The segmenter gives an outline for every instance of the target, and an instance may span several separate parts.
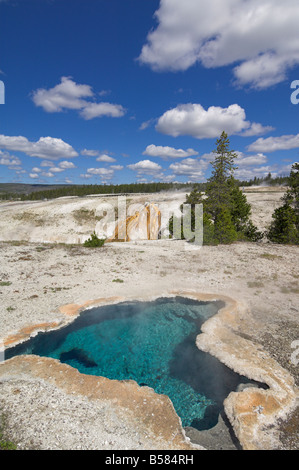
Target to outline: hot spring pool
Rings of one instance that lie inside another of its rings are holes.
[[[58,330],[42,333],[19,345],[5,351],[5,359],[22,354],[31,354],[54,358],[77,369],[82,373],[120,380],[133,379],[141,386],[149,386],[158,393],[168,395],[182,421],[184,427],[191,426],[200,430],[208,429],[217,424],[219,414],[223,408],[223,400],[241,383],[249,383],[248,379],[235,373],[210,355],[198,350],[195,341],[203,323],[223,306],[223,302],[203,302],[181,297],[163,298],[150,302],[127,302],[94,308],[85,311],[73,322],[67,326]]]

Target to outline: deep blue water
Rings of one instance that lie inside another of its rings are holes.
[[[200,332],[201,325],[222,307],[222,302],[203,302],[178,297],[174,298],[161,298],[150,303],[146,302],[123,303],[95,308],[85,311],[71,324],[58,330],[39,334],[26,342],[5,351],[5,359],[22,354],[32,354],[55,358],[78,369],[81,373],[107,377],[111,379],[134,379],[139,385],[152,387],[155,391],[169,396],[177,413],[181,418],[183,426],[191,426],[201,430],[211,428],[216,424],[223,407],[223,402],[227,395],[241,383],[248,383],[248,379],[233,372],[209,354],[199,351],[195,343],[196,337]]]

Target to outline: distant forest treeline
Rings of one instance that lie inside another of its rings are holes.
[[[4,193],[0,194],[0,199],[10,200],[14,199],[23,200],[32,200],[51,199],[68,196],[77,196],[81,197],[96,194],[117,194],[154,193],[163,191],[178,190],[183,189],[187,190],[192,189],[193,185],[189,183],[173,183],[153,182],[151,183],[137,183],[113,185],[72,185],[57,187],[53,189],[45,189],[40,191],[36,191],[25,194],[25,193],[20,194],[16,193]]]
[[[22,188],[21,192],[18,191],[17,185],[15,185],[14,192],[11,192],[11,185],[0,184],[0,199],[5,200],[35,200],[52,199],[69,196],[77,196],[81,197],[93,194],[123,194],[146,193],[154,193],[164,191],[182,190],[189,191],[196,188],[199,191],[205,191],[206,183],[174,183],[152,182],[150,183],[136,183],[113,185],[63,185],[55,187],[45,185],[43,190],[33,189],[33,185],[28,185],[28,192],[26,192],[26,185],[20,185]],[[273,186],[278,185],[288,185],[288,177],[284,176],[272,177],[270,172],[266,177],[260,178],[256,177],[248,181],[237,181],[240,186],[248,187],[249,186],[269,185]]]
[[[248,181],[239,181],[239,185],[242,186],[257,186],[268,185],[272,186],[281,185],[287,185],[288,183],[289,176],[279,176],[273,177],[270,172],[268,175],[264,177],[253,177],[255,178]]]

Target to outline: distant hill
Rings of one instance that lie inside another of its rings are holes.
[[[66,187],[70,185],[64,184],[51,185],[45,184],[34,184],[12,183],[0,183],[0,195],[9,193],[10,194],[30,194],[34,192],[38,192],[41,191],[58,189]]]

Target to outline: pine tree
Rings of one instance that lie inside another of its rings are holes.
[[[218,210],[214,220],[214,238],[217,243],[224,244],[229,244],[233,242],[237,239],[237,232],[233,224],[230,211],[227,206],[222,205]]]
[[[191,226],[193,231],[195,225],[194,217],[195,204],[203,204],[203,244],[227,244],[237,240],[244,240],[257,241],[261,239],[263,235],[257,229],[250,220],[251,207],[233,175],[236,168],[234,161],[238,155],[229,149],[230,142],[226,133],[222,132],[221,136],[216,142],[216,150],[214,150],[215,159],[211,164],[213,168],[212,173],[206,184],[204,195],[199,188],[194,188],[186,198],[186,204],[191,204]],[[171,227],[173,227],[173,219],[171,222]]]
[[[238,155],[229,149],[229,140],[226,133],[222,132],[221,136],[216,142],[216,150],[214,150],[215,158],[211,164],[213,168],[212,174],[208,181],[206,189],[206,194],[207,198],[206,203],[206,209],[213,219],[222,205],[231,206],[231,191],[233,178],[233,174],[236,168],[234,165],[234,160]]]
[[[292,165],[290,174],[288,180],[288,189],[283,199],[286,202],[293,205],[294,208],[297,216],[299,219],[299,163],[297,162],[296,162]]]
[[[231,213],[232,221],[235,227],[238,232],[242,232],[245,228],[247,223],[248,223],[249,217],[251,213],[251,207],[247,200],[246,196],[242,192],[239,188],[236,181],[232,178],[230,181],[231,186],[230,195],[230,209]]]
[[[299,163],[295,162],[292,166],[288,181],[288,188],[285,194],[282,198],[283,205],[275,210],[272,216],[273,220],[268,231],[267,236],[269,240],[275,243],[286,244],[299,244]]]
[[[273,221],[268,232],[268,236],[269,240],[275,243],[284,244],[299,244],[299,236],[298,229],[296,226],[296,212],[287,202],[275,210],[272,216]]]
[[[263,236],[257,229],[250,220],[251,208],[245,196],[240,189],[238,183],[234,177],[234,173],[237,168],[234,162],[237,156],[235,152],[230,150],[230,143],[227,135],[224,131],[216,142],[215,159],[212,163],[213,170],[206,189],[206,199],[202,199],[204,210],[215,223],[214,233],[215,239],[220,243],[230,243],[238,239],[243,239],[251,241],[259,241]]]

